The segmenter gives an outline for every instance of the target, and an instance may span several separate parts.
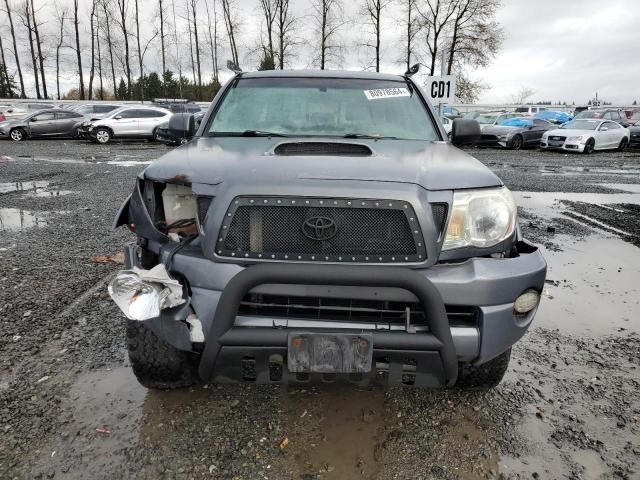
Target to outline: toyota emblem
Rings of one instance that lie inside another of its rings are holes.
[[[337,226],[332,218],[316,216],[306,219],[302,226],[302,231],[305,236],[311,240],[324,241],[333,238],[337,233]]]

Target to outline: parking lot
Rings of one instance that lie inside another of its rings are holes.
[[[242,479],[385,478],[412,479],[536,478],[561,479],[640,479],[640,151],[614,152],[583,155],[537,151],[467,150],[495,171],[515,193],[520,207],[520,225],[526,236],[544,250],[549,267],[544,297],[532,330],[515,347],[507,379],[491,392],[432,391],[317,385],[304,388],[245,385],[208,385],[176,392],[148,391],[137,383],[127,364],[123,317],[107,294],[106,285],[119,267],[117,254],[132,237],[127,230],[112,231],[111,221],[141,170],[170,147],[151,143],[114,143],[104,146],[74,141],[30,141],[0,143],[0,451],[0,478],[237,478]]]

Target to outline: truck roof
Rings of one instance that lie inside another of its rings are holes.
[[[334,70],[316,70],[273,70],[249,72],[244,72],[239,75],[243,78],[271,78],[275,77],[288,78],[299,77],[316,78],[350,78],[359,79],[388,80],[397,81],[405,78],[399,75],[362,71]]]

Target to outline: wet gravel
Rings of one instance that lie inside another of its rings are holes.
[[[638,206],[640,175],[640,153],[599,153],[589,156],[533,151],[470,150],[494,170],[518,196],[523,233],[547,252],[550,265],[548,288],[534,328],[514,349],[510,369],[503,383],[491,392],[431,391],[316,385],[305,389],[254,385],[208,385],[177,392],[150,392],[137,384],[128,367],[121,316],[106,294],[106,284],[119,265],[94,263],[91,256],[116,254],[131,237],[127,232],[110,230],[113,217],[132,187],[136,174],[168,148],[160,145],[133,143],[100,148],[90,144],[56,141],[31,141],[20,144],[0,142],[0,478],[185,478],[249,479],[382,478],[412,479],[539,478],[557,479],[640,478],[640,311],[638,287],[618,279],[640,278]],[[578,273],[583,252],[598,248],[594,279]],[[575,314],[579,300],[595,298],[602,309]],[[581,322],[598,324],[597,334],[581,329]],[[601,249],[625,254],[608,258]]]

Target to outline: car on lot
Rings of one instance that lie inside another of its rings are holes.
[[[169,145],[181,145],[186,143],[191,140],[191,137],[183,136],[184,130],[176,131],[169,128],[169,121],[166,122],[158,126],[155,131],[154,140],[165,143]],[[203,110],[190,116],[188,121],[193,121],[193,126],[185,130],[188,132],[195,132],[199,126],[203,118],[205,113]]]
[[[540,143],[540,149],[558,149],[589,154],[596,150],[618,149],[623,150],[628,146],[630,138],[630,130],[615,122],[597,119],[576,119],[564,124],[558,129],[548,131],[544,133]]]
[[[629,128],[630,134],[629,142],[629,146],[633,148],[640,148],[640,114],[636,112],[637,117],[633,116],[631,120],[638,118]]]
[[[551,123],[555,124],[560,125],[569,121],[573,119],[572,115],[566,112],[558,111],[550,111],[546,110],[538,113],[534,115],[534,118],[545,120]]]
[[[527,117],[521,118],[513,118],[505,121],[499,125],[483,129],[478,146],[502,147],[517,150],[528,147],[535,147],[539,146],[542,135],[547,131],[556,127],[548,121]]]
[[[0,113],[6,119],[13,117],[20,117],[26,115],[28,112],[26,106],[13,105],[9,104],[0,105]]]
[[[486,112],[479,115],[474,119],[479,123],[482,130],[486,128],[491,127],[502,124],[503,122],[512,118],[519,118],[524,116],[518,113],[508,112],[503,112],[500,111],[496,112]]]
[[[173,113],[191,113],[195,114],[201,111],[202,109],[199,105],[184,99],[154,99],[153,105],[158,107],[165,108],[169,110]]]
[[[453,126],[453,120],[445,116],[441,116],[440,118],[444,128],[447,135],[450,136]]]
[[[109,294],[127,318],[129,360],[140,383],[151,388],[181,388],[199,381],[234,379],[258,383],[299,382],[341,379],[358,383],[378,382],[426,387],[459,386],[492,387],[500,381],[508,366],[511,348],[531,326],[545,282],[546,264],[540,251],[521,237],[513,195],[490,169],[454,145],[474,143],[480,132],[476,121],[456,118],[449,142],[437,112],[412,77],[366,72],[318,71],[262,71],[237,74],[225,84],[196,132],[183,132],[194,139],[156,160],[138,175],[133,191],[116,216],[114,226],[127,226],[138,238],[126,247],[125,267],[109,284]],[[176,114],[170,121],[172,129],[190,128],[187,114]]]
[[[0,123],[0,139],[10,139],[16,141],[20,141],[30,138],[74,138],[78,137],[80,127],[86,119],[81,113],[71,112],[61,109],[44,109],[17,117],[11,117]]]
[[[516,108],[515,108],[514,112],[526,116],[533,116],[538,113],[547,110],[546,107],[532,106],[521,106]]]
[[[458,109],[454,107],[448,106],[444,106],[442,109],[442,116],[446,117],[453,120],[454,119],[463,117],[462,116],[462,115]]]
[[[475,120],[479,116],[483,114],[487,113],[487,111],[481,110],[479,111],[473,111],[465,112],[462,116],[462,118],[473,119]]]
[[[95,120],[103,118],[106,114],[124,106],[119,104],[101,103],[96,103],[94,104],[82,104],[71,106],[68,110],[77,112],[88,117],[90,121],[91,120]]]
[[[611,120],[618,123],[624,127],[629,126],[629,122],[626,115],[623,110],[617,109],[590,109],[578,113],[574,118],[577,119],[592,119]]]
[[[172,114],[168,109],[149,106],[138,105],[122,107],[114,110],[101,119],[85,122],[82,127],[81,134],[87,136],[99,144],[106,144],[115,138],[124,138],[153,139],[157,128],[169,119]]]

